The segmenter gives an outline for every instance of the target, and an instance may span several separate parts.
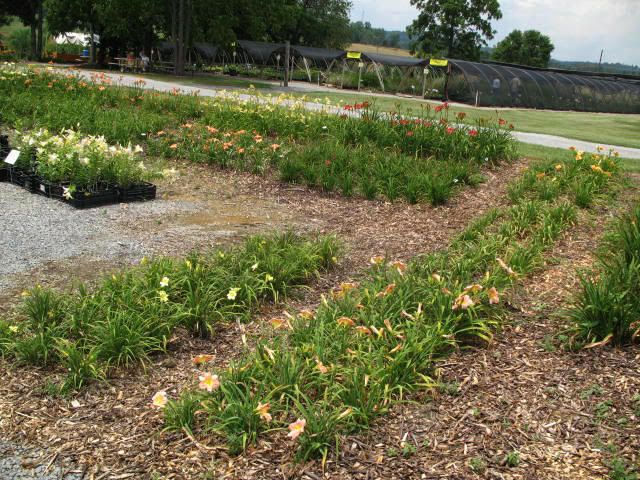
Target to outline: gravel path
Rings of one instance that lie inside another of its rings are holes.
[[[2,248],[2,260],[0,264],[0,291],[10,286],[12,274],[29,271],[45,262],[81,256],[86,257],[98,257],[107,261],[119,258],[140,258],[148,251],[140,236],[128,233],[122,225],[126,222],[141,222],[160,215],[199,210],[194,202],[157,200],[150,202],[128,204],[126,209],[119,204],[84,210],[75,209],[61,202],[28,192],[23,189],[8,183],[0,183],[0,226],[0,244]]]
[[[78,480],[82,479],[82,472],[68,471],[64,470],[56,464],[56,455],[39,449],[29,448],[0,440],[0,479],[5,480]]]
[[[513,135],[519,141],[526,143],[558,148],[567,149],[572,146],[585,151],[595,151],[597,146],[601,145],[607,149],[612,148],[620,153],[621,158],[640,159],[640,149],[613,145],[607,145],[577,140],[559,136],[513,131]],[[127,86],[134,86],[134,82],[142,79],[146,82],[144,88],[167,92],[178,89],[185,93],[191,93],[198,92],[201,96],[214,97],[223,95],[221,88],[203,85],[195,86],[186,85],[176,82],[161,81],[145,77],[123,74],[113,74],[105,73],[116,83]],[[304,107],[312,111],[324,111],[343,114],[345,112],[336,107],[328,106],[323,104],[311,102],[304,102]],[[257,97],[245,94],[237,94],[242,100],[256,100]],[[80,69],[79,74],[89,79],[92,72]],[[260,101],[270,101],[275,102],[276,98],[260,97]],[[284,104],[300,103],[288,99]]]

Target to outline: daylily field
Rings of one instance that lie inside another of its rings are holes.
[[[621,168],[616,151],[566,151],[545,160],[522,158],[509,131],[515,127],[500,119],[467,124],[445,104],[423,111],[420,117],[381,113],[367,102],[314,112],[284,97],[273,103],[255,94],[248,101],[230,93],[211,98],[118,85],[109,75],[94,73],[89,79],[72,72],[7,65],[0,67],[0,127],[20,154],[18,166],[51,182],[63,182],[65,197],[106,184],[125,186],[153,180],[158,184],[158,205],[187,200],[204,211],[159,215],[143,224],[126,223],[123,228],[134,237],[151,232],[156,243],[139,257],[89,263],[81,254],[11,276],[11,287],[0,291],[0,439],[35,446],[49,454],[51,463],[89,478],[372,478],[634,479],[640,464],[640,299],[640,210],[638,178]],[[224,210],[235,198],[254,220],[242,221]],[[123,204],[108,211],[132,216],[139,206]],[[220,236],[219,216],[236,234]]]

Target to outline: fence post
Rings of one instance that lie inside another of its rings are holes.
[[[289,79],[290,56],[290,42],[287,40],[285,44],[285,68],[284,83],[284,87],[288,87]]]

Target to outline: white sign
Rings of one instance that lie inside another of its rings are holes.
[[[10,152],[5,159],[4,162],[9,164],[14,166],[19,157],[21,152],[18,150],[11,150]]]

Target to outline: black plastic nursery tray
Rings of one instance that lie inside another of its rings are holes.
[[[37,184],[34,174],[15,167],[6,167],[7,180],[11,183],[26,189],[27,190],[34,194]]]
[[[69,185],[51,183],[44,180],[39,180],[37,192],[54,199],[62,201],[76,208],[89,208],[118,203],[118,191],[115,187],[108,185],[99,186],[94,190],[77,190],[72,193],[71,198],[65,197],[65,190]]]
[[[152,200],[156,198],[156,185],[146,182],[130,186],[125,188],[121,187],[118,188],[120,202],[142,201],[147,200]]]

